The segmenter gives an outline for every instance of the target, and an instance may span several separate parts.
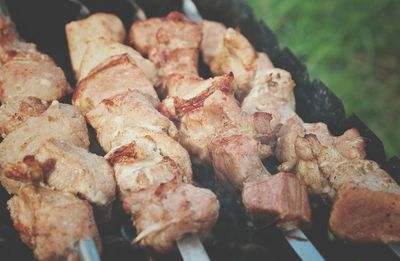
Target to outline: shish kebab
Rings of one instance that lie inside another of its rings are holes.
[[[4,139],[0,145],[0,161],[1,171],[0,180],[5,189],[14,196],[7,202],[15,228],[20,232],[22,241],[32,248],[36,260],[79,260],[80,251],[94,244],[101,252],[101,242],[90,205],[78,196],[101,208],[107,207],[115,198],[115,182],[112,168],[103,158],[88,152],[89,139],[85,121],[81,114],[71,105],[58,103],[57,99],[72,91],[61,69],[47,56],[37,51],[34,44],[24,42],[19,39],[10,20],[6,17],[0,16],[0,84],[2,105],[0,109],[1,134]],[[83,260],[100,260],[95,253]]]
[[[113,165],[121,202],[126,212],[132,216],[132,221],[138,233],[132,243],[140,243],[142,247],[159,252],[166,252],[175,248],[177,240],[186,234],[192,234],[205,238],[215,223],[218,216],[219,204],[215,195],[209,190],[196,187],[191,184],[192,176],[191,162],[187,152],[175,139],[180,135],[171,121],[156,110],[159,100],[152,84],[158,80],[154,65],[130,47],[122,44],[125,34],[121,21],[112,27],[106,22],[101,20],[101,16],[112,16],[99,13],[82,20],[72,22],[66,25],[66,33],[72,66],[78,82],[73,97],[73,103],[85,116],[90,125],[96,130],[98,141],[106,153],[105,158]],[[112,38],[116,34],[122,36],[117,40]],[[113,15],[113,20],[119,19]]]
[[[260,159],[270,155],[270,148],[264,144],[276,133],[269,125],[270,118],[268,114],[261,113],[252,115],[247,114],[241,110],[232,94],[233,88],[233,76],[229,74],[211,79],[204,80],[199,77],[197,69],[198,49],[202,40],[201,27],[180,14],[173,12],[165,18],[152,18],[145,21],[138,21],[133,24],[130,31],[130,43],[144,55],[154,62],[158,69],[159,80],[157,84],[160,93],[167,96],[161,106],[161,111],[175,121],[182,134],[180,141],[197,160],[203,163],[212,163],[217,174],[221,180],[226,181],[237,188],[245,190],[243,201],[245,206],[254,219],[268,220],[277,220],[278,226],[285,230],[300,231],[300,236],[305,237],[300,230],[294,229],[310,222],[310,210],[304,185],[290,173],[280,173],[272,177],[264,167]],[[314,258],[323,259],[310,242],[305,240],[300,244],[294,242],[293,238],[287,237],[292,246],[301,257],[307,259],[311,254]],[[226,148],[229,152],[223,158],[219,158],[220,150]],[[232,168],[222,176],[220,169],[228,166]]]
[[[281,161],[280,170],[285,171],[292,171],[306,183],[310,194],[320,196],[328,203],[332,203],[332,209],[329,221],[332,232],[338,237],[346,240],[366,242],[382,242],[387,243],[400,241],[400,187],[376,162],[365,159],[365,142],[356,129],[349,129],[340,136],[335,137],[329,131],[326,124],[320,123],[304,123],[295,112],[295,103],[293,91],[295,84],[289,72],[275,67],[265,53],[257,53],[245,37],[239,32],[215,22],[203,21],[202,26],[204,35],[202,49],[204,60],[209,66],[215,76],[233,71],[238,77],[236,94],[242,101],[242,109],[250,114],[266,112],[272,116],[272,125],[281,126],[276,138],[275,156]],[[398,254],[395,243],[390,243],[391,248]]]

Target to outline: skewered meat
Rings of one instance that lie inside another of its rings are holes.
[[[399,239],[395,236],[400,227],[391,217],[392,213],[395,217],[397,212],[396,205],[391,203],[399,197],[400,187],[392,178],[373,161],[365,160],[364,141],[355,129],[348,130],[342,136],[336,137],[331,135],[326,125],[321,123],[311,124],[305,124],[294,112],[295,105],[293,91],[294,84],[289,73],[283,70],[274,68],[268,57],[259,53],[254,79],[250,81],[252,89],[242,103],[242,109],[250,113],[266,112],[271,114],[272,118],[271,124],[272,128],[283,125],[278,133],[277,146],[275,151],[277,158],[283,162],[279,169],[283,171],[294,171],[307,185],[310,193],[319,195],[333,203],[330,224],[334,233],[343,238],[357,241],[384,242]],[[369,199],[373,197],[381,197],[380,202],[387,199],[384,204]],[[381,226],[375,226],[370,220],[379,220]],[[353,221],[342,225],[344,219]],[[375,211],[386,210],[386,215]],[[372,215],[371,219],[365,220],[367,214]],[[365,206],[363,202],[373,202]]]
[[[209,65],[216,55],[221,52],[223,47],[224,35],[226,31],[226,27],[222,24],[214,21],[202,20],[200,23],[202,30],[202,39],[200,48],[202,55],[204,63]]]
[[[100,206],[106,206],[114,200],[115,194],[115,185],[114,174],[112,168],[104,158],[88,152],[87,150],[53,139],[49,139],[43,143],[36,156],[26,156],[21,163],[15,164],[7,164],[3,171],[4,175],[8,178],[25,181],[26,183],[41,181],[47,184],[51,187],[60,191],[70,192],[88,200],[91,203]],[[18,193],[18,191],[10,191],[13,193]],[[37,180],[28,180],[33,178]]]
[[[0,133],[3,138],[16,129],[29,118],[32,117],[38,116],[44,112],[48,108],[49,104],[37,98],[33,97],[25,97],[21,99],[17,99],[12,103],[3,104],[0,108]]]
[[[228,30],[226,34],[227,47],[218,43],[218,38],[211,33],[225,31],[224,27],[218,24],[204,23],[202,27],[191,22],[182,14],[172,12],[164,19],[134,23],[130,31],[130,41],[144,52],[148,52],[149,59],[153,61],[158,69],[161,80],[162,94],[167,95],[160,108],[164,115],[177,122],[181,134],[179,139],[183,146],[201,163],[212,163],[217,175],[221,179],[242,190],[244,181],[253,178],[255,179],[269,174],[263,166],[261,160],[271,154],[271,149],[267,144],[275,134],[276,130],[270,125],[271,117],[266,113],[258,113],[251,116],[242,111],[233,96],[235,87],[233,75],[225,68],[234,68],[238,74],[239,84],[253,77],[256,55],[253,48],[244,37],[232,30]],[[204,80],[198,76],[197,67],[198,54],[197,50],[200,46],[202,33],[212,37],[202,42],[204,48],[216,43],[221,52],[215,52],[215,58],[212,51],[204,54],[206,60],[213,58],[214,69],[221,73],[229,73],[220,77]],[[295,224],[306,223],[310,221],[310,212],[309,208],[299,208],[304,212],[299,216],[306,219],[294,222]],[[230,52],[236,55],[235,59],[224,60]],[[298,182],[298,190],[306,193],[304,185]],[[233,48],[238,46],[246,52],[238,52]],[[249,172],[252,166],[257,169],[254,174]],[[139,37],[139,32],[145,32],[144,37]],[[307,201],[302,205],[309,205]],[[243,162],[240,156],[244,156]],[[243,61],[244,65],[238,64]]]
[[[152,47],[156,45],[157,42],[156,35],[163,21],[162,19],[157,17],[158,18],[151,18],[143,21],[139,20],[133,23],[130,29],[129,34],[129,43],[134,46],[136,50],[137,50],[143,55],[147,55]]]
[[[84,79],[97,65],[109,58],[117,55],[128,54],[130,57],[136,64],[145,74],[148,79],[154,84],[157,80],[157,74],[156,69],[152,62],[144,58],[135,50],[125,45],[121,44],[117,42],[107,40],[103,38],[99,38],[88,43],[87,48],[83,56],[82,61],[80,67],[80,79]]]
[[[272,178],[265,182],[257,181],[270,176],[260,160],[267,157],[272,153],[270,147],[266,144],[275,134],[276,130],[271,128],[269,115],[265,113],[257,113],[252,116],[242,111],[233,96],[233,75],[227,75],[205,80],[199,78],[175,75],[170,78],[167,85],[168,97],[162,102],[161,111],[178,122],[178,128],[181,132],[180,140],[186,149],[200,161],[212,163],[216,174],[220,179],[239,189],[243,189],[245,182],[257,182],[260,190],[266,191],[272,186],[268,183],[276,181]],[[261,201],[257,201],[247,204],[251,213],[256,212],[265,218],[283,218],[278,223],[283,227],[289,229],[297,225],[301,226],[310,222],[310,210],[307,199],[305,186],[300,182],[292,182],[294,192],[291,196],[303,195],[299,198],[286,197],[285,200],[293,202],[272,202],[267,206]],[[287,191],[285,186],[280,186],[277,190],[268,192],[276,194],[276,199],[281,199],[281,194]],[[295,211],[287,213],[288,209],[285,205],[298,204],[299,200],[303,201]],[[243,195],[249,195],[247,188]],[[265,211],[271,205],[271,212]]]
[[[191,21],[183,15],[177,12],[171,12],[165,19],[150,19],[146,21],[137,22],[133,24],[130,30],[130,42],[135,46],[143,53],[148,54],[150,60],[154,63],[158,70],[158,74],[160,81],[157,87],[161,87],[160,93],[163,93],[164,85],[170,75],[177,74],[198,76],[198,49],[200,45],[202,33],[199,25]]]
[[[88,134],[87,128],[84,119],[78,111],[73,106],[65,104],[60,104],[55,100],[44,113],[37,117],[31,117],[17,129],[8,135],[0,145],[0,165],[2,169],[8,164],[15,164],[22,161],[25,156],[30,155],[36,155],[42,146],[44,142],[50,138],[58,139],[82,148],[87,149],[89,145]],[[20,184],[1,175],[1,183],[7,190],[12,192],[18,190]]]
[[[250,83],[254,76],[257,56],[257,54],[252,46],[243,35],[231,28],[230,28],[225,31],[223,42],[223,46],[221,50],[211,61],[209,65],[213,75],[223,75],[231,72],[234,74],[237,87],[235,91],[235,94],[239,101],[242,101],[251,88]]]
[[[35,52],[27,52],[18,50],[18,51],[9,52],[9,56],[7,60],[0,68],[0,101],[3,103],[13,103],[16,98],[20,98],[32,96],[46,101],[50,101],[59,99],[65,95],[72,92],[72,90],[67,81],[61,68],[57,67],[49,56]]]
[[[125,38],[126,34],[124,27],[120,19],[114,15],[103,13],[98,13],[93,15],[92,15],[85,19],[71,22],[66,25],[66,32],[68,39],[68,44],[72,66],[76,77],[78,80],[80,77],[79,73],[82,60],[87,47],[88,43],[99,38],[115,42],[123,42]]]
[[[400,241],[400,226],[399,222],[400,214],[400,195],[397,193],[390,193],[383,191],[377,191],[351,184],[345,184],[339,189],[335,198],[329,222],[331,228],[338,237],[348,240],[366,242],[396,242]]]
[[[23,186],[17,195],[13,196],[7,203],[10,211],[14,226],[20,233],[22,241],[30,247],[34,251],[34,255],[37,260],[79,260],[76,245],[80,239],[88,238],[92,238],[96,244],[97,249],[101,251],[101,244],[99,234],[95,222],[92,211],[89,204],[79,199],[70,193],[55,191],[45,188],[38,188],[30,186]]]
[[[148,97],[148,99],[152,104],[157,105],[159,101],[158,97],[151,83],[141,69],[136,64],[134,60],[127,54],[121,54],[123,55],[113,56],[95,67],[86,78],[79,82],[73,96],[72,103],[80,109],[83,114],[87,113],[91,110],[103,100],[118,94],[124,93],[130,90],[138,90]]]
[[[175,241],[187,232],[205,236],[217,220],[219,206],[216,196],[208,190],[198,188],[186,183],[191,182],[192,174],[190,159],[188,154],[174,138],[178,138],[178,134],[175,126],[169,119],[161,115],[155,108],[159,102],[152,84],[146,77],[136,60],[129,57],[129,49],[125,49],[127,53],[113,59],[118,60],[124,59],[125,62],[113,62],[112,57],[98,66],[99,59],[93,59],[90,66],[97,66],[88,76],[80,82],[77,92],[74,96],[74,104],[84,111],[89,122],[96,130],[100,144],[109,153],[105,156],[113,166],[124,209],[130,214],[139,234],[134,242],[141,242],[142,246],[161,252],[168,251],[175,247]]]
[[[123,199],[124,208],[133,214],[132,219],[135,226],[143,234],[142,246],[147,247],[151,247],[157,251],[164,252],[174,247],[176,239],[187,233],[197,234],[201,238],[205,238],[208,234],[215,223],[218,216],[219,208],[216,197],[212,192],[206,189],[194,187],[193,185],[182,183],[178,186],[173,179],[172,181],[157,186],[156,189],[149,189],[131,193]]]

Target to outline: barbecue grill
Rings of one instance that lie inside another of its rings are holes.
[[[367,141],[367,158],[375,161],[387,171],[396,181],[400,182],[398,174],[400,167],[400,161],[396,156],[386,161],[383,144],[376,135],[355,115],[347,117],[341,100],[326,86],[319,79],[310,79],[305,65],[287,48],[282,48],[273,32],[262,22],[257,20],[248,6],[240,0],[200,0],[194,1],[204,19],[219,21],[233,28],[238,28],[250,41],[258,51],[266,52],[276,66],[290,72],[296,84],[295,92],[297,113],[307,122],[323,122],[327,124],[332,134],[338,135],[348,128],[356,127]],[[221,205],[220,216],[216,225],[204,245],[212,260],[295,260],[299,259],[277,228],[272,225],[257,227],[251,224],[240,201],[240,195],[235,192],[220,189],[214,178],[211,168],[194,166],[195,180],[199,185],[216,191]],[[60,0],[39,0],[35,1],[21,0],[7,1],[12,17],[22,37],[28,41],[36,43],[41,51],[49,54],[64,70],[71,83],[74,83],[64,31],[65,24],[80,17],[79,6],[74,1]],[[374,260],[378,257],[382,260],[394,260],[395,256],[387,246],[382,244],[357,244],[335,239],[328,229],[329,208],[318,199],[312,199],[313,220],[312,227],[305,231],[307,236],[327,260]],[[131,246],[129,241],[136,236],[128,216],[123,211],[119,201],[115,201],[110,218],[98,224],[103,242],[102,260],[149,260],[149,253],[144,252],[139,246]],[[5,205],[10,196],[1,187],[0,192],[0,254],[1,260],[32,260],[32,251],[20,241],[18,233],[14,229]],[[88,0],[84,2],[92,12],[102,11],[117,14],[128,29],[135,17],[136,9],[127,1]],[[173,10],[181,11],[182,1],[174,0],[142,0],[137,2],[148,17],[164,16]],[[180,260],[179,254],[160,255],[153,253],[152,260]],[[95,132],[91,129],[91,151],[104,156],[95,138]],[[264,162],[271,173],[277,173],[278,160],[271,158]],[[206,66],[200,65],[202,76],[206,78],[211,75]]]

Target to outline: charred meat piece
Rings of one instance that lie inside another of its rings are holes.
[[[237,87],[235,91],[235,94],[239,101],[242,101],[243,99],[251,89],[251,82],[254,77],[256,64],[257,54],[253,47],[243,35],[231,28],[230,28],[225,31],[223,42],[223,46],[221,50],[211,61],[209,65],[213,75],[223,75],[231,72],[234,74]]]
[[[266,220],[277,221],[277,226],[284,230],[288,230],[300,227],[308,226],[311,222],[311,210],[308,201],[308,196],[305,184],[293,174],[280,172],[280,173],[270,176],[266,176],[245,182],[243,187],[242,196],[244,206],[256,222],[260,219],[264,224]]]
[[[114,41],[107,40],[103,38],[98,38],[88,43],[87,48],[82,58],[82,61],[80,67],[80,78],[81,80],[88,76],[89,74],[95,67],[111,57],[124,54],[128,54],[129,56],[135,63],[145,74],[148,79],[154,84],[157,80],[157,72],[155,67],[152,62],[142,57],[140,53],[130,47]]]
[[[10,133],[18,128],[24,122],[31,117],[35,117],[40,115],[49,107],[49,103],[34,97],[25,97],[23,98],[14,100],[14,102],[12,103],[3,104],[0,108],[0,135],[4,138]]]
[[[176,74],[198,76],[198,49],[200,45],[202,34],[201,27],[197,24],[191,21],[181,13],[175,12],[171,12],[168,16],[163,19],[150,19],[146,21],[137,22],[133,24],[130,30],[130,43],[137,47],[140,52],[147,54],[150,60],[156,65],[160,80],[156,87],[161,87],[160,93],[164,93],[163,87],[169,76]]]
[[[38,188],[30,186],[22,187],[18,194],[14,196],[7,202],[15,228],[20,234],[22,241],[26,244],[33,250],[35,259],[40,260],[79,260],[76,245],[79,240],[83,239],[92,238],[96,244],[98,251],[101,251],[101,242],[92,211],[88,203],[79,199],[71,193],[55,191],[45,188]]]
[[[78,83],[78,85],[74,93],[72,101],[73,105],[77,106],[83,114],[87,113],[105,99],[113,97],[115,95],[127,92],[133,90],[138,90],[148,97],[152,104],[157,105],[159,101],[158,97],[151,83],[147,78],[143,71],[137,66],[133,59],[132,60],[128,54],[123,54],[121,55],[113,56],[108,59],[99,65],[95,67],[87,77]]]
[[[115,42],[123,42],[126,36],[125,29],[121,20],[115,15],[103,13],[97,13],[85,19],[71,22],[66,25],[66,32],[72,67],[74,71],[76,78],[79,79],[79,72],[83,56],[84,56],[88,43],[99,38]]]
[[[154,47],[157,43],[157,39],[156,37],[157,33],[164,19],[156,17],[157,18],[152,18],[142,21],[137,21],[133,23],[130,29],[129,34],[129,43],[137,50],[143,55],[147,55],[150,49]]]
[[[116,187],[113,169],[103,157],[93,154],[82,148],[54,139],[49,139],[43,144],[36,157],[41,162],[54,162],[54,166],[50,166],[45,181],[49,186],[61,191],[71,192],[87,200],[91,203],[100,206],[106,206],[114,200],[115,196],[115,187]]]
[[[216,196],[209,190],[195,187],[190,184],[181,183],[178,185],[173,181],[151,188],[137,192],[132,192],[123,199],[123,205],[126,211],[131,214],[133,223],[139,232],[139,236],[143,247],[149,247],[162,253],[175,248],[176,239],[187,233],[192,233],[200,236],[200,238],[205,238],[212,228],[217,220],[219,209],[219,205]]]
[[[268,115],[251,116],[242,111],[232,94],[233,79],[232,75],[226,75],[207,80],[194,80],[190,77],[184,77],[177,79],[173,84],[177,86],[168,86],[168,89],[177,90],[182,89],[179,85],[188,87],[187,92],[181,92],[181,95],[174,93],[175,96],[170,96],[164,100],[160,110],[171,118],[177,118],[178,124],[178,128],[182,134],[180,140],[186,149],[197,158],[200,162],[211,162],[208,145],[214,137],[228,131],[236,132],[254,138],[260,142],[268,138],[276,131],[269,128],[269,119]],[[260,145],[260,154],[261,158],[267,157],[270,151],[268,147]]]
[[[0,68],[0,101],[3,103],[13,103],[15,99],[20,99],[24,97],[35,97],[45,101],[57,100],[69,93],[72,93],[72,90],[68,83],[62,70],[53,62],[51,58],[44,54],[28,52],[18,50],[14,52]]]
[[[378,191],[352,184],[344,184],[338,191],[335,197],[329,222],[331,228],[334,233],[341,238],[352,241],[371,242],[383,242],[387,243],[393,241],[397,242],[400,241],[400,196],[399,192],[395,193],[384,191]]]
[[[224,35],[227,29],[224,24],[212,21],[204,20],[200,23],[202,30],[202,39],[200,48],[203,58],[205,64],[209,65],[214,58],[222,51],[224,42]]]
[[[26,155],[36,155],[43,145],[44,142],[50,138],[54,138],[82,148],[87,149],[89,145],[88,132],[85,121],[81,114],[73,106],[65,104],[61,104],[56,101],[54,101],[46,111],[39,116],[30,118],[18,128],[7,136],[0,145],[0,164],[2,168],[8,163],[13,164],[20,162]],[[2,184],[4,181],[4,176],[1,174]]]
[[[124,145],[123,141],[127,141],[128,144],[131,140],[130,135],[134,135],[135,132],[130,130],[137,128],[149,129],[150,131],[163,132],[172,137],[177,137],[177,130],[174,124],[167,118],[157,111],[153,104],[149,100],[146,96],[139,91],[134,90],[119,94],[104,100],[91,111],[87,115],[88,122],[96,128],[99,141],[105,151],[109,151],[113,148]]]

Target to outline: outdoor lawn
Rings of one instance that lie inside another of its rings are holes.
[[[282,45],[286,45],[299,57],[304,61],[308,68],[312,77],[318,77],[328,85],[338,96],[342,98],[346,107],[347,114],[356,113],[384,142],[387,156],[400,155],[400,0],[338,0],[334,1],[312,0],[305,1],[287,0],[248,0],[256,14],[266,22],[277,34]]]

